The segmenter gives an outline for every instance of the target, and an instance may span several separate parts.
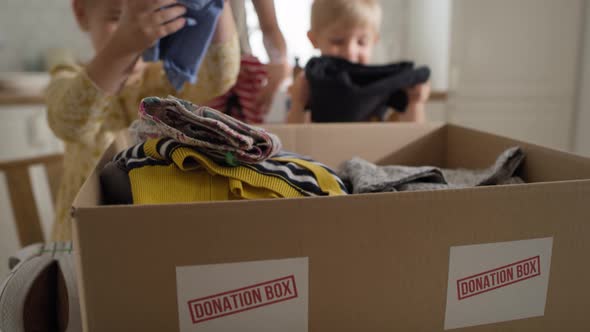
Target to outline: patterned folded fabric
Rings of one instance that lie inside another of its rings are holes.
[[[171,97],[165,98],[151,97],[143,99],[140,105],[139,119],[132,124],[130,129],[137,142],[142,142],[150,138],[158,138],[167,137],[179,142],[198,148],[200,152],[217,161],[224,161],[231,165],[259,163],[273,156],[281,150],[281,143],[278,137],[262,129],[244,123],[209,107],[195,105],[187,101]]]

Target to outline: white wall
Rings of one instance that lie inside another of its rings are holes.
[[[448,89],[450,55],[451,19],[451,0],[381,0],[383,15],[383,20],[381,28],[381,39],[375,51],[374,60],[378,63],[385,63],[402,60],[414,61],[418,65],[428,65],[432,71],[430,83],[434,91],[444,91]],[[447,104],[443,102],[429,102],[426,109],[426,116],[429,121],[447,122]]]
[[[579,100],[577,121],[576,128],[576,135],[574,144],[575,152],[590,156],[590,3],[586,0],[585,7],[586,5],[585,11],[586,13],[585,18],[584,47],[581,59],[582,59],[581,63],[582,67],[581,72],[581,76],[579,92]]]
[[[382,10],[383,14],[380,35],[380,40],[375,50],[373,60],[377,63],[385,63],[400,60],[407,57],[407,46],[408,48],[407,38],[408,22],[409,0],[381,0]]]
[[[70,6],[71,0],[0,0],[0,72],[27,70],[38,70],[44,56],[50,49],[66,47],[72,49],[74,54],[83,59],[87,58],[92,52],[86,39],[76,25]]]
[[[451,27],[451,0],[410,0],[409,5],[407,30],[407,45],[406,56],[418,64],[426,64],[430,67],[432,74],[430,82],[433,90],[446,91],[448,88]]]
[[[551,0],[453,0],[452,6],[451,71],[451,96],[448,107],[448,121],[518,139],[565,150],[571,150],[577,101],[581,33],[583,29],[584,0],[555,1]]]

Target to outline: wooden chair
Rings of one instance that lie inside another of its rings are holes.
[[[5,174],[7,186],[18,235],[21,246],[25,246],[33,243],[44,242],[44,237],[36,200],[33,191],[33,185],[29,170],[32,166],[41,165],[45,170],[52,198],[53,205],[55,205],[55,201],[62,174],[63,154],[54,154],[34,158],[10,161],[0,162],[0,172]]]

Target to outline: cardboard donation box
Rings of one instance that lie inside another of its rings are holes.
[[[73,205],[74,233],[84,326],[87,331],[439,331],[461,328],[466,331],[590,331],[590,159],[453,125],[379,124],[327,124],[266,127],[280,137],[286,150],[307,155],[337,170],[341,163],[356,156],[381,165],[404,165],[478,169],[490,166],[504,149],[519,145],[527,156],[516,174],[528,182],[524,184],[431,191],[383,193],[314,198],[212,202],[187,204],[103,206],[97,169],[85,184]],[[100,167],[118,151],[114,146],[103,157]]]

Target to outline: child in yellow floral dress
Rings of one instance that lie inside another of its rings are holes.
[[[186,10],[174,0],[73,0],[73,9],[80,28],[88,34],[96,53],[91,61],[84,66],[65,64],[52,68],[52,80],[47,90],[48,121],[52,131],[65,142],[64,173],[56,204],[56,219],[53,229],[52,240],[63,241],[71,239],[71,228],[70,207],[81,186],[119,130],[126,129],[137,116],[137,109],[140,99],[149,96],[163,96],[173,94],[198,104],[203,103],[226,92],[235,82],[238,74],[240,57],[238,39],[227,0],[219,17],[214,35],[200,68],[197,83],[193,85],[187,83],[180,92],[175,91],[166,78],[161,62],[146,64],[141,59],[141,54],[158,40],[179,30],[185,25],[186,19],[182,17]]]

